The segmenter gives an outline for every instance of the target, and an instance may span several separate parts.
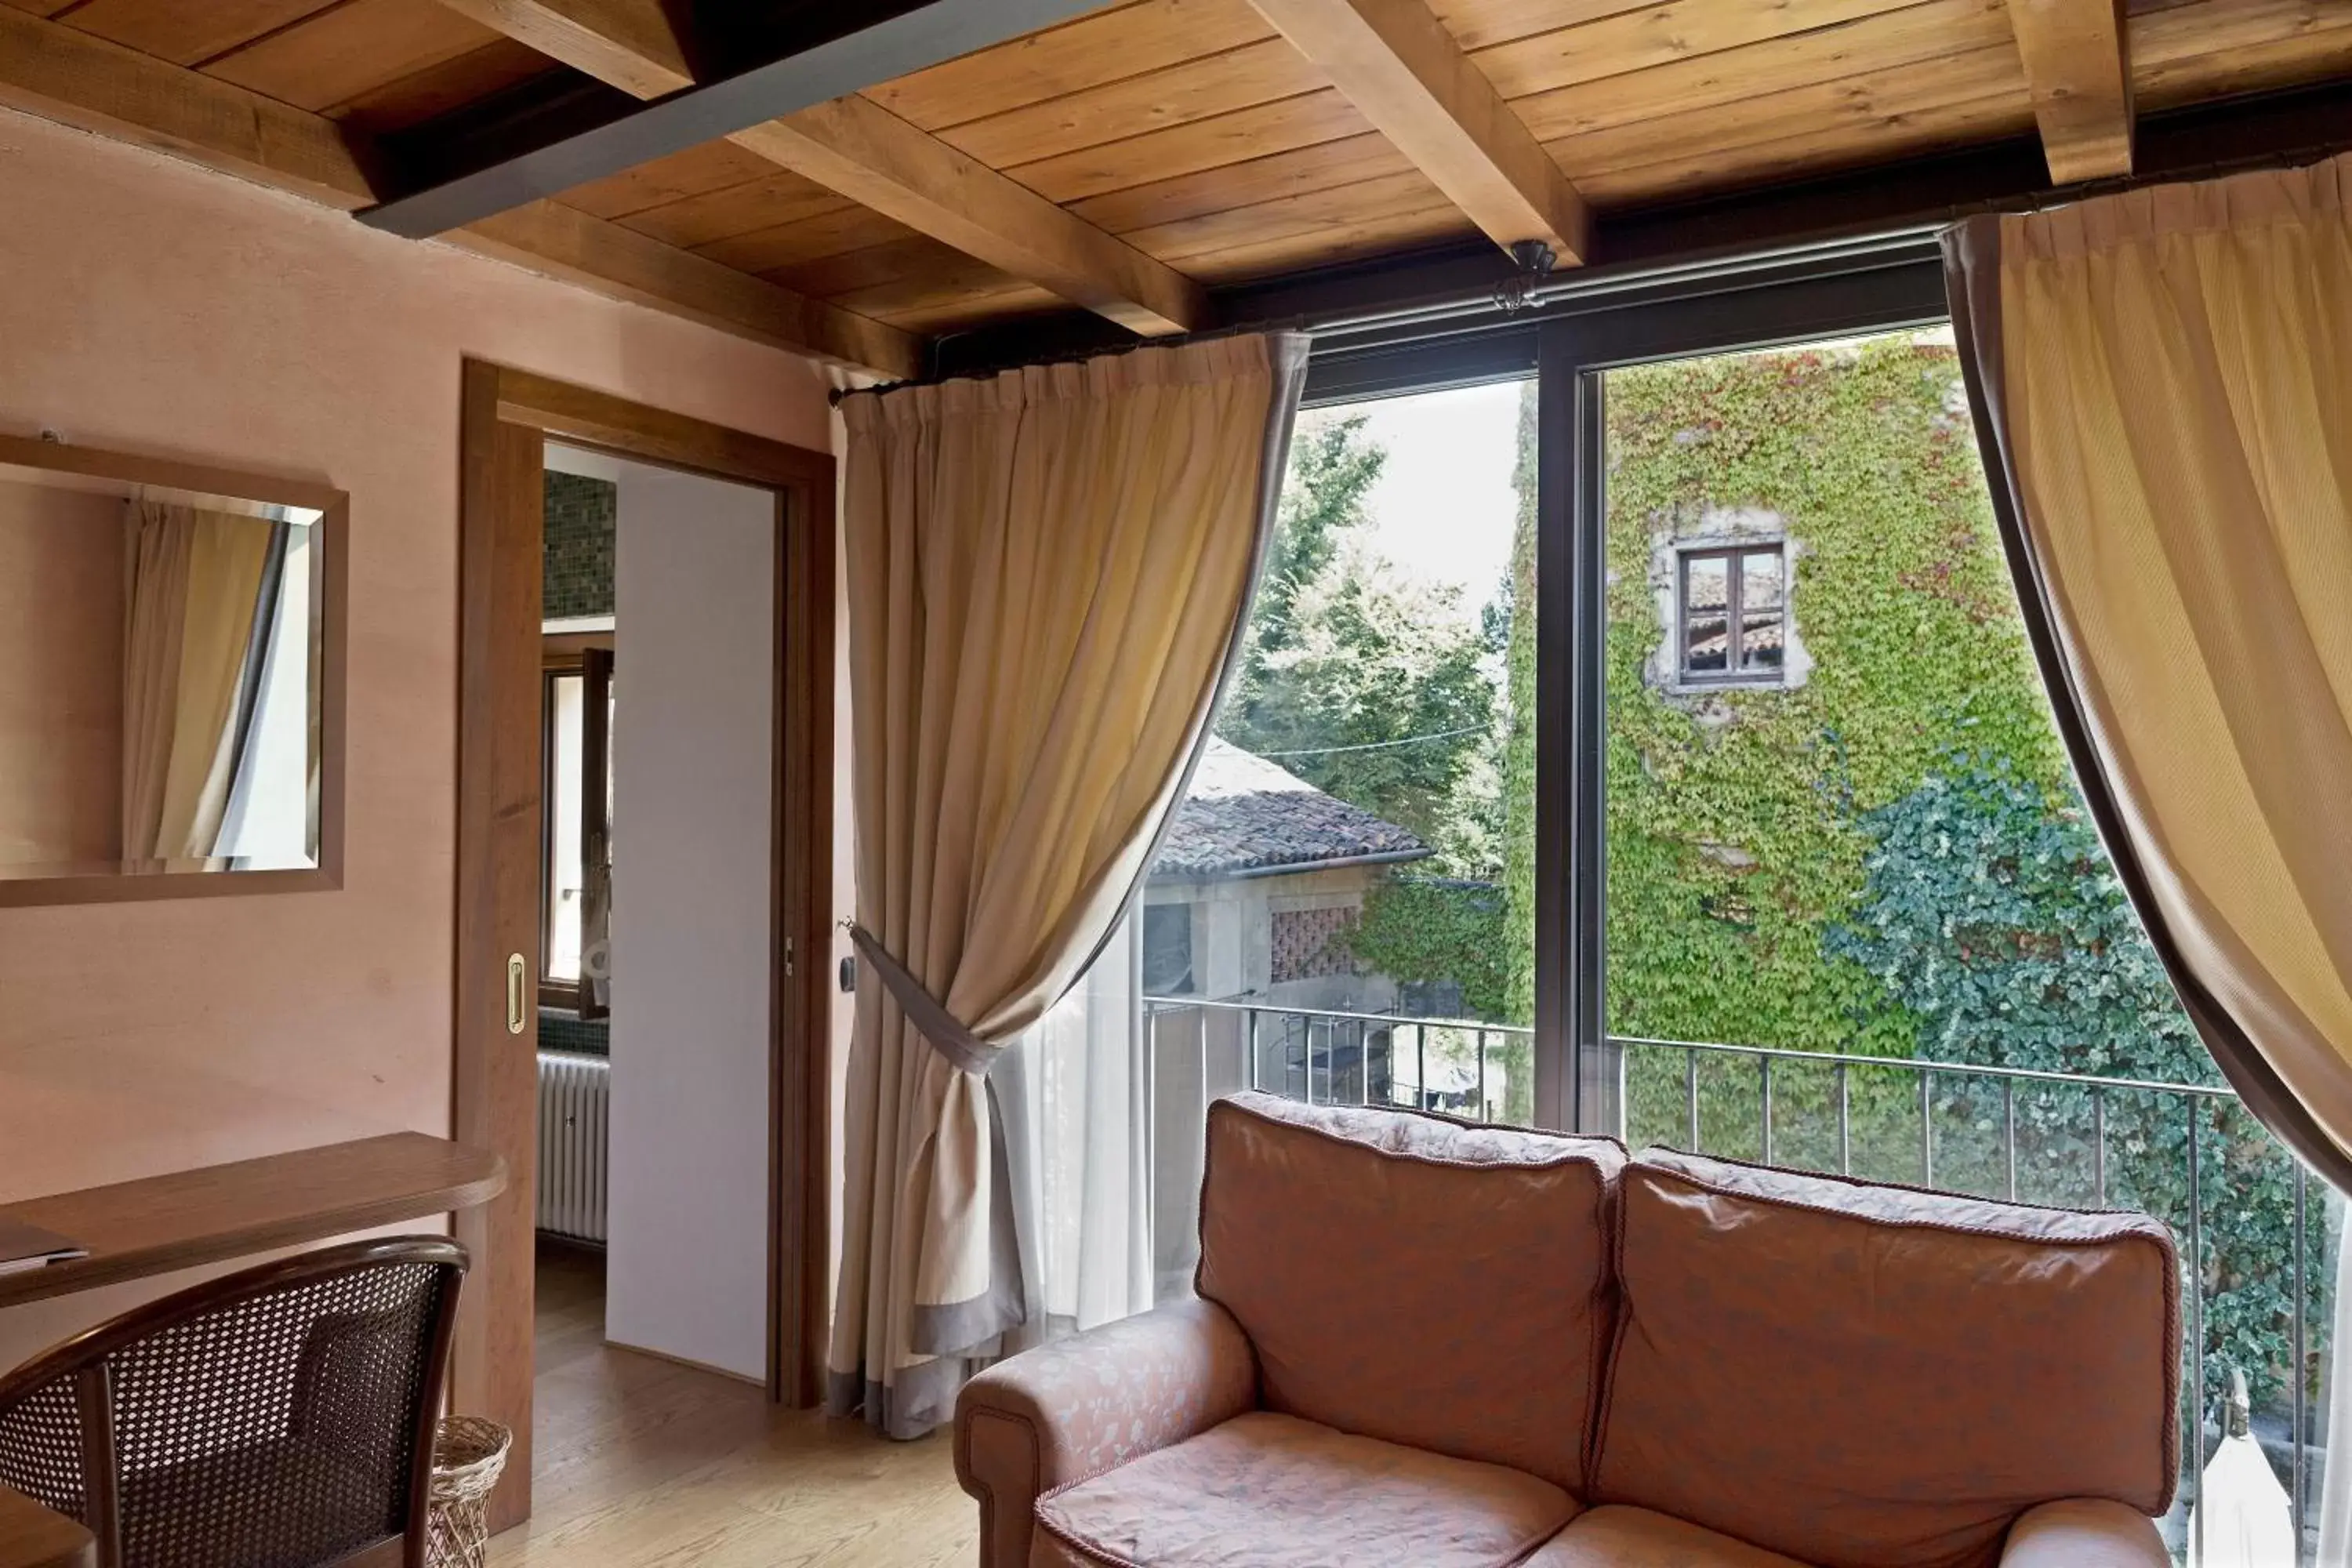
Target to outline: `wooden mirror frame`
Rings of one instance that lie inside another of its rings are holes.
[[[0,464],[243,499],[318,511],[317,538],[323,551],[320,568],[318,864],[307,868],[131,874],[85,873],[0,879],[0,908],[340,889],[343,865],[348,498],[341,490],[284,478],[143,457],[43,439],[0,436]]]

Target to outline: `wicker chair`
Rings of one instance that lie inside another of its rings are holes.
[[[100,1568],[308,1568],[366,1554],[365,1563],[424,1567],[432,1447],[467,1252],[438,1237],[343,1244],[238,1272],[140,1308],[64,1342],[0,1379],[0,1481],[85,1524],[98,1539]]]

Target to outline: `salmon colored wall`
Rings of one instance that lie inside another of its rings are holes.
[[[116,496],[0,479],[0,862],[17,865],[113,860],[120,857],[122,752],[122,673],[125,503]]]
[[[0,113],[0,431],[24,436],[54,427],[70,441],[328,483],[351,494],[346,886],[340,892],[0,910],[0,1201],[404,1128],[446,1132],[450,1105],[459,386],[462,356],[482,356],[810,447],[830,446],[825,374],[812,363],[454,250],[377,235],[345,216],[151,153]],[[0,1366],[127,1300],[112,1290],[0,1312]]]

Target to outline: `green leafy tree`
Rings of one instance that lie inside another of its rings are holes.
[[[1485,645],[1453,589],[1415,581],[1374,552],[1360,537],[1366,497],[1386,461],[1360,414],[1305,423],[1297,440],[1236,691],[1219,721],[1219,732],[1234,744],[1273,759],[1318,787],[1412,830],[1433,847],[1476,843],[1475,826],[1465,826],[1456,795],[1473,779],[1478,742],[1492,722],[1495,689],[1482,666]]]

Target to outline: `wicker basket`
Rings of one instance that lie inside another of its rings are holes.
[[[426,1562],[429,1568],[484,1568],[488,1542],[487,1499],[503,1471],[511,1441],[509,1430],[500,1424],[478,1416],[456,1415],[444,1417],[437,1423],[430,1490]]]

